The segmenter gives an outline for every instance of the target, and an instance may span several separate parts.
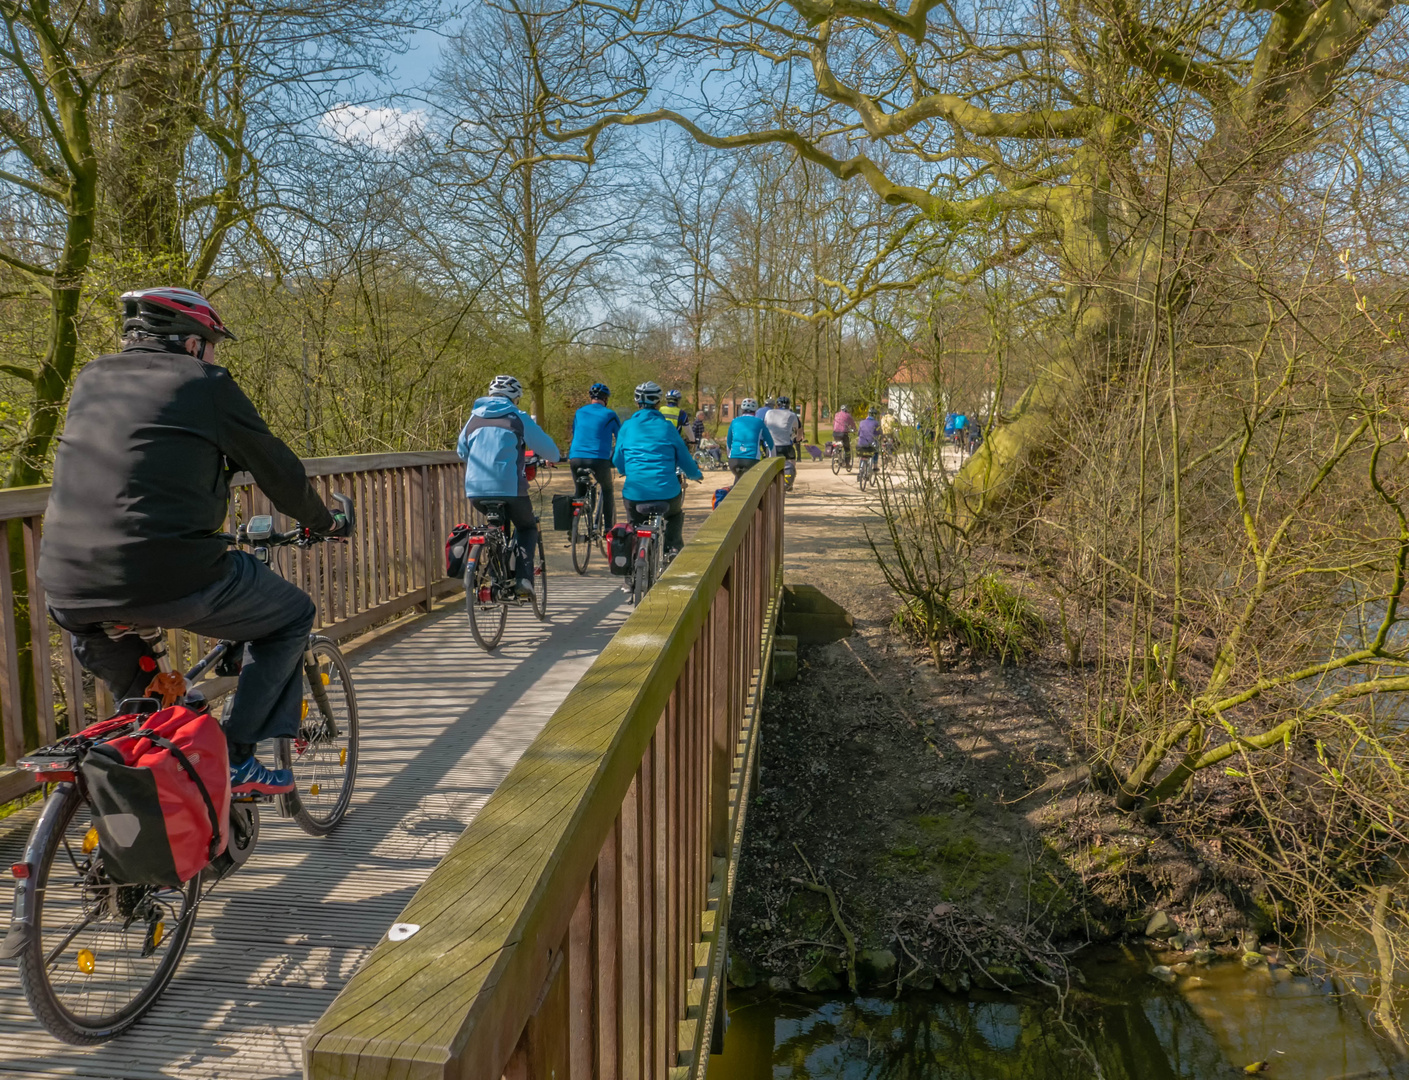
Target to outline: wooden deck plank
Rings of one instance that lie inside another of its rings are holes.
[[[15,967],[0,964],[0,1077],[119,1077],[125,1080],[171,1077],[269,1078],[301,1076],[302,1039],[450,847],[628,613],[615,580],[600,574],[581,579],[555,572],[552,584],[552,623],[542,627],[525,611],[511,613],[505,644],[490,656],[473,647],[461,608],[454,605],[378,642],[352,658],[364,726],[362,765],[352,811],[344,827],[326,839],[310,838],[269,811],[263,816],[260,846],[253,861],[207,899],[187,955],[162,1001],[133,1032],[102,1047],[83,1049],[60,1045],[37,1028],[19,991]],[[0,866],[19,860],[32,809],[0,822]],[[6,930],[10,905],[0,902],[0,935]]]

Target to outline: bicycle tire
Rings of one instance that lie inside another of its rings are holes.
[[[585,575],[589,566],[593,542],[591,520],[583,522],[587,507],[583,511],[573,516],[570,529],[570,543],[574,570],[580,576]]]
[[[649,543],[638,550],[632,572],[632,604],[637,606],[644,597],[650,586],[649,575]]]
[[[540,621],[547,621],[548,577],[547,573],[546,556],[542,536],[540,529],[536,545],[536,559],[534,569],[534,593],[532,606],[535,617]]]
[[[839,475],[842,469],[842,455],[840,450],[834,448],[832,456],[831,467],[833,475]]]
[[[178,888],[168,889],[91,883],[95,866],[102,867],[93,854],[81,852],[91,826],[80,819],[77,848],[65,838],[86,802],[72,782],[57,785],[30,837],[25,857],[36,877],[31,933],[17,956],[21,986],[35,1018],[53,1037],[71,1045],[91,1045],[105,1041],[130,1028],[153,1006],[173,975],[188,944],[199,903],[200,873]],[[163,954],[140,989],[124,1004],[109,1012],[96,1015],[74,1012],[75,994],[61,994],[50,974],[67,955],[84,980],[98,979],[110,988],[99,991],[103,1002],[112,1002],[109,970],[152,959],[141,955],[154,935]],[[87,933],[99,920],[115,927],[108,932],[126,941],[138,929],[138,920],[119,926],[126,916],[111,908],[134,904],[132,892],[124,899],[123,890],[135,890],[139,894],[173,894],[181,906],[172,931],[165,932],[165,920],[141,923],[141,941],[129,941],[126,949],[100,946],[101,932],[91,936]],[[86,918],[74,931],[64,926],[45,944],[46,907],[51,900],[59,916],[76,907],[79,919],[94,911],[111,911],[111,919]],[[49,888],[60,848],[67,852],[69,864],[78,874],[78,889]],[[103,898],[94,902],[93,893],[101,893]],[[93,848],[99,861],[102,849]]]
[[[492,597],[495,584],[493,571],[488,559],[481,563],[480,551],[475,551],[467,562],[465,576],[466,607],[470,627],[474,640],[484,651],[489,652],[496,648],[502,638],[507,618],[507,604],[501,601],[493,600],[481,604],[478,599],[480,587],[489,586]],[[491,612],[497,610],[497,625]]]
[[[297,790],[294,797],[282,797],[282,809],[304,832],[316,836],[326,835],[338,825],[347,812],[355,785],[359,751],[359,725],[355,691],[346,660],[331,641],[320,636],[311,641],[315,664],[311,670],[305,657],[304,677],[307,691],[313,700],[302,719],[299,739],[277,739],[276,754],[278,767],[292,770]]]

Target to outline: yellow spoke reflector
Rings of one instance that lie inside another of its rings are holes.
[[[339,754],[340,765],[345,766],[347,761],[347,748],[341,748]]]
[[[82,949],[77,954],[76,961],[78,968],[85,974],[90,974],[95,970],[96,959],[94,954],[89,949]]]
[[[311,784],[309,790],[310,794],[315,796],[319,794],[320,790],[320,784],[316,783]]]
[[[303,700],[301,704],[301,719],[306,720],[309,714],[310,708],[309,704],[307,700]]]
[[[326,672],[321,672],[321,679],[324,686],[330,685],[330,673]]]
[[[160,945],[164,937],[164,922],[158,920],[153,927],[151,937],[151,947],[154,949]]]
[[[90,854],[98,847],[100,840],[99,835],[95,827],[90,827],[84,837],[82,844],[82,852],[85,854]]]

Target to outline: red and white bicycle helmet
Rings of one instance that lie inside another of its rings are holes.
[[[120,297],[124,310],[123,332],[141,331],[155,336],[182,339],[194,335],[215,343],[223,339],[237,340],[235,336],[223,323],[211,303],[197,292],[179,287],[161,287],[129,291]]]

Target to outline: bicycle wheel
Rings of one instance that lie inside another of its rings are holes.
[[[539,621],[547,621],[547,611],[548,581],[545,551],[542,536],[542,531],[540,530],[536,546],[536,554],[533,583],[534,591],[533,610],[534,614]]]
[[[177,888],[121,885],[108,881],[90,809],[72,782],[57,785],[29,840],[25,858],[36,878],[30,934],[17,957],[22,988],[37,1021],[56,1038],[71,1045],[89,1045],[110,1039],[133,1025],[151,1008],[171,978],[188,943],[199,900],[200,873]]]
[[[314,836],[328,834],[346,815],[354,788],[358,758],[359,736],[357,705],[349,669],[340,651],[327,638],[315,637],[304,662],[305,692],[299,735],[296,739],[278,739],[276,753],[278,767],[292,770],[296,786],[296,795],[284,797],[283,811],[306,832]]]
[[[499,644],[504,631],[507,615],[507,604],[495,598],[495,577],[492,567],[492,559],[484,557],[482,544],[471,556],[467,564],[465,574],[466,605],[471,632],[477,644],[486,651],[491,651]]]
[[[595,518],[595,510],[589,497],[587,504],[571,519],[570,538],[573,566],[577,574],[586,575],[593,545],[592,524]]]
[[[632,570],[632,605],[638,604],[649,589],[651,582],[649,575],[650,569],[650,544],[639,546]]]
[[[841,471],[843,461],[841,449],[834,447],[832,455],[831,468],[834,475],[838,475]]]

